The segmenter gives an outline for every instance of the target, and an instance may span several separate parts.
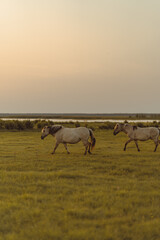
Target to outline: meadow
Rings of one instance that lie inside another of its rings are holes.
[[[55,155],[51,155],[55,141],[53,137],[49,135],[43,142],[40,138],[41,134],[40,131],[4,131],[0,132],[0,240],[37,240],[135,240],[152,240],[160,239],[160,145],[154,154],[154,145],[151,141],[138,143],[142,152],[137,152],[134,142],[129,144],[126,152],[123,151],[124,144],[127,138],[123,133],[113,137],[113,130],[100,129],[95,127],[94,133],[97,141],[96,145],[92,155],[83,156],[84,148],[82,143],[74,145],[69,145],[70,155],[67,155],[63,145],[58,147]]]

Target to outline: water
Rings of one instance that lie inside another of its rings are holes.
[[[115,119],[51,119],[37,118],[39,119],[35,118],[30,118],[32,119],[28,118],[27,119],[21,118],[1,118],[1,120],[16,120],[21,121],[28,120],[32,121],[39,120],[45,120],[55,122],[86,122],[91,123],[95,122],[99,123],[112,122],[116,122],[123,123],[124,121],[125,120]],[[153,119],[151,120],[127,120],[127,122],[136,122],[134,123],[140,122],[144,123],[148,122],[152,122],[154,121],[159,122],[159,120],[155,120]]]

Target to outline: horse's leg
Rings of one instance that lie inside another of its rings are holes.
[[[86,155],[87,154],[88,146],[89,145],[85,146],[85,151],[84,155]]]
[[[126,147],[128,144],[129,143],[132,141],[133,141],[133,139],[129,139],[125,144],[124,149],[124,151],[126,151]]]
[[[138,151],[140,151],[137,141],[138,140],[134,140]]]
[[[55,152],[55,151],[57,148],[59,144],[59,143],[56,142],[54,149],[52,153],[53,155]]]
[[[90,154],[92,154],[90,150],[91,148],[91,143],[89,141],[89,145],[88,152]]]
[[[85,151],[84,155],[88,154],[87,153],[88,148],[89,144],[89,142],[87,141],[82,141],[84,146],[85,146]]]
[[[68,152],[67,144],[65,143],[64,142],[64,146],[67,151],[68,154],[70,154],[69,150]]]
[[[155,146],[154,152],[156,152],[157,148],[159,144],[159,140],[154,140]]]

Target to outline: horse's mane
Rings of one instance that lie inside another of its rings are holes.
[[[54,134],[58,132],[62,127],[61,125],[54,125],[50,127],[50,134]]]

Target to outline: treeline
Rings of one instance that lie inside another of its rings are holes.
[[[110,129],[114,129],[116,122],[108,122],[102,123],[104,122],[99,123],[95,122],[91,123],[87,122],[71,122],[73,121],[67,122],[55,122],[48,120],[33,120],[35,121],[27,120],[0,120],[0,130],[16,130],[20,131],[25,130],[35,130],[40,131],[45,125],[50,126],[54,124],[60,124],[66,127],[78,127],[82,126],[90,128],[93,130],[100,129],[104,129],[108,130]],[[151,122],[136,122],[138,123],[132,122],[131,124],[135,126],[142,127],[156,127],[160,128],[160,121],[155,121]],[[124,123],[127,123],[127,121],[124,121]]]
[[[55,122],[48,120],[32,120],[34,121],[28,120],[0,120],[0,130],[20,130],[18,131],[25,130],[38,130],[42,129],[45,125],[50,126],[54,124],[60,124],[65,126],[80,127],[81,125],[78,121],[76,122],[64,122],[66,123],[60,122]]]
[[[17,120],[0,120],[0,129],[3,130],[1,129],[14,130],[25,130],[30,129],[28,130],[36,129],[40,129],[47,124],[47,125],[49,124],[48,121],[34,120],[36,121],[25,120],[21,121]]]
[[[129,123],[129,124],[133,125],[131,126],[144,127],[155,127],[160,128],[160,121],[155,121],[151,122],[135,122],[137,123],[133,122]],[[106,122],[106,123],[99,126],[99,129],[114,129],[114,127],[116,123],[114,122]],[[129,122],[125,121],[124,122],[124,123],[128,123]]]

